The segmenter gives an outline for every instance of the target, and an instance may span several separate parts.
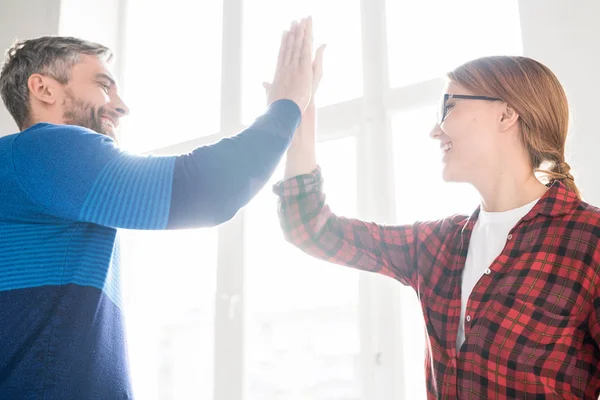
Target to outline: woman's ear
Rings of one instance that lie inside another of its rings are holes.
[[[500,119],[501,129],[504,131],[509,129],[516,124],[519,118],[519,115],[514,108],[510,107],[509,105],[505,105]]]

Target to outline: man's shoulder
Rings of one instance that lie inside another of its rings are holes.
[[[15,133],[11,133],[0,136],[0,146],[3,145],[7,145],[5,144],[10,143],[21,133],[17,132]]]
[[[22,137],[29,135],[49,134],[64,135],[90,135],[103,136],[87,128],[80,126],[75,125],[59,124],[55,124],[44,122],[40,122],[14,135]]]
[[[105,150],[111,152],[116,150],[116,143],[110,138],[84,127],[71,125],[44,123],[38,123],[18,133],[13,139],[13,154],[20,156],[42,153],[48,156],[65,156],[81,154],[92,154]]]

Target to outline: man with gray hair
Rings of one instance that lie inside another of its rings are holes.
[[[133,155],[118,149],[116,130],[120,119],[128,114],[128,108],[119,96],[117,86],[109,68],[111,53],[105,46],[69,37],[44,37],[18,42],[9,50],[0,74],[0,94],[20,131],[0,139],[0,399],[119,399],[132,398],[127,362],[119,281],[117,229],[175,229],[214,226],[232,218],[267,182],[289,145],[311,96],[312,73],[312,22],[310,18],[294,24],[283,36],[267,111],[245,130],[210,146],[201,147],[189,154],[166,157]],[[189,129],[201,129],[200,122],[189,120]]]

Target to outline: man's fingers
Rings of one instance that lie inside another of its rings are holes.
[[[298,27],[297,21],[293,21],[291,25],[290,29],[287,35],[286,40],[284,55],[282,66],[286,66],[290,64],[292,57],[293,50],[296,33]]]
[[[312,17],[308,17],[305,22],[305,30],[302,43],[302,47],[299,62],[300,66],[307,69],[311,67],[312,62],[313,42],[313,38]]]
[[[278,99],[283,98],[289,98],[297,104],[303,112],[310,102],[313,77],[312,54],[312,18],[304,19],[299,23],[295,20],[291,25],[289,31],[282,37],[278,59],[277,66],[272,84],[263,83],[263,87],[267,93],[267,100],[269,104]]]
[[[292,52],[292,56],[290,62],[291,65],[299,65],[299,62],[301,55],[302,46],[305,34],[305,20],[303,19],[299,25],[298,23],[297,29],[294,36],[294,42]]]
[[[287,37],[289,32],[290,31],[286,30],[282,33],[280,44],[280,47],[277,62],[277,68],[279,68],[283,65],[284,55],[285,57],[286,45]]]

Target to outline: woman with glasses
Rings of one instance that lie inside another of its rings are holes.
[[[597,399],[600,393],[600,210],[582,201],[564,154],[569,118],[568,104],[563,88],[553,73],[541,63],[526,57],[497,56],[472,60],[450,72],[432,138],[439,141],[443,154],[443,176],[446,182],[470,182],[480,193],[481,205],[470,216],[456,215],[435,221],[396,226],[386,226],[335,215],[324,199],[322,173],[316,162],[314,105],[310,106],[288,151],[285,178],[273,188],[279,196],[280,222],[287,240],[316,258],[391,277],[415,289],[423,311],[428,339],[425,363],[429,399],[523,399],[528,398]],[[320,71],[321,57],[316,58],[315,71]],[[536,172],[547,178],[545,185],[536,176]]]

